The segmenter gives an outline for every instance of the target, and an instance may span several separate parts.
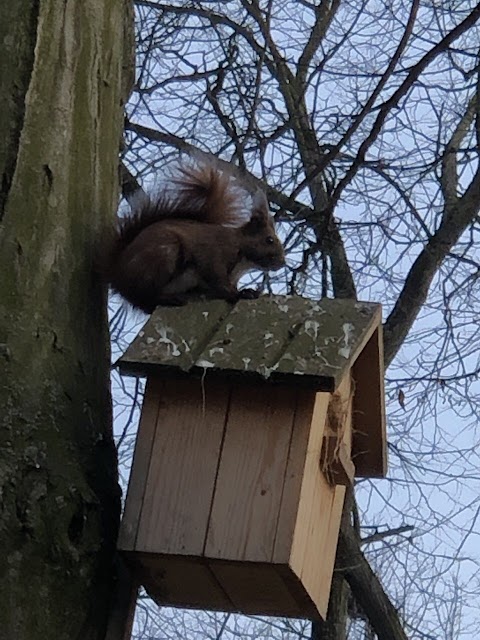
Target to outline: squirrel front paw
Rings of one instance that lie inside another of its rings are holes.
[[[238,292],[238,298],[241,299],[251,300],[256,299],[260,296],[260,292],[254,289],[248,288],[244,289],[243,289]]]

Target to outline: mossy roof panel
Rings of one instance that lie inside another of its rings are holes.
[[[146,375],[153,372],[171,375],[217,373],[307,385],[318,390],[333,391],[338,385],[346,370],[352,366],[362,349],[381,321],[381,308],[379,304],[342,299],[314,301],[296,296],[263,296],[258,299],[230,304],[223,301],[197,301],[182,307],[158,307],[118,363],[121,373],[133,375]]]

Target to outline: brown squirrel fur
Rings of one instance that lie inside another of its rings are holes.
[[[252,269],[275,270],[284,265],[284,250],[276,234],[265,195],[259,192],[253,196],[250,218],[245,222],[242,212],[247,194],[236,185],[232,177],[212,166],[205,164],[196,167],[179,168],[171,181],[172,187],[156,197],[142,202],[129,216],[119,219],[116,229],[111,234],[105,234],[101,270],[114,291],[118,292],[131,304],[149,314],[159,305],[180,305],[199,294],[231,301],[256,297],[258,293],[250,289],[238,290],[237,283],[242,275]]]

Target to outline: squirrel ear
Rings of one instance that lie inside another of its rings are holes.
[[[249,221],[245,224],[243,228],[246,233],[255,234],[261,230],[266,228],[269,222],[269,217],[270,219],[268,201],[264,192],[258,190],[252,197],[251,213]]]
[[[267,220],[269,216],[269,205],[268,200],[265,193],[261,190],[257,190],[252,198],[252,219],[256,218],[257,219]]]

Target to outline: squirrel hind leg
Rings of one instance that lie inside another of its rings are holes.
[[[159,228],[159,225],[155,225],[146,233],[142,233],[136,240],[126,247],[117,263],[115,273],[111,281],[113,288],[121,294],[132,306],[150,315],[158,305],[176,306],[185,304],[185,300],[180,296],[185,291],[172,289],[170,284],[177,279],[177,272],[182,269],[183,257],[182,248],[177,238],[166,229]]]
[[[189,298],[188,294],[173,294],[169,295],[159,295],[156,301],[156,305],[150,313],[158,306],[184,306],[189,302]]]

